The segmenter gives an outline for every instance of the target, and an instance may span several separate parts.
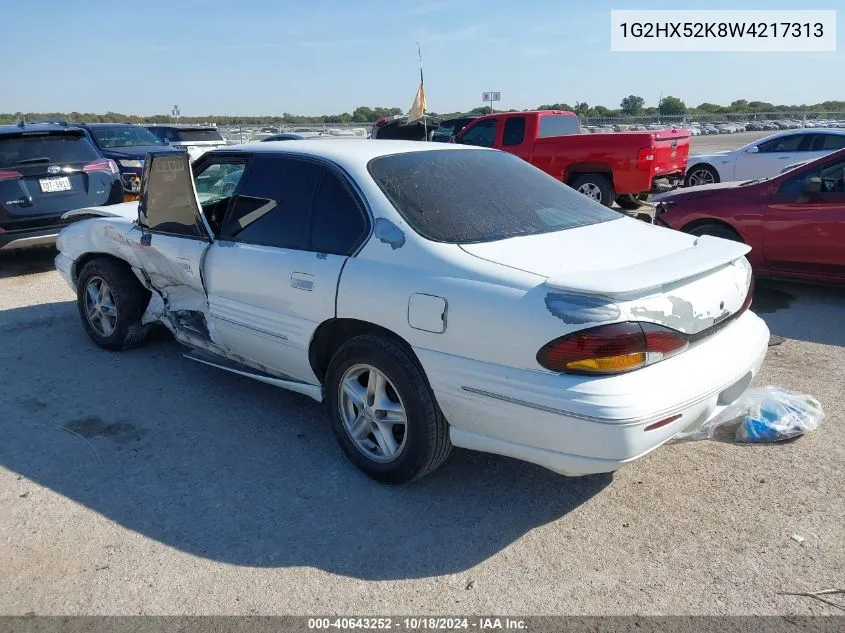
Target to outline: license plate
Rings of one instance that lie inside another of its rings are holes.
[[[39,181],[42,192],[47,193],[66,191],[71,190],[72,186],[68,176],[63,176],[61,177],[39,179],[41,180]]]

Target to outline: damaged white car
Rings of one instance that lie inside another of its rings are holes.
[[[681,431],[709,420],[743,392],[764,360],[768,329],[749,309],[752,280],[746,245],[711,237],[695,237],[622,217],[510,154],[473,147],[393,141],[302,141],[235,146],[206,153],[191,167],[186,156],[155,156],[146,162],[140,203],[77,210],[75,214],[101,216],[71,224],[59,236],[56,266],[77,293],[80,317],[91,338],[107,350],[141,344],[148,325],[160,321],[192,351],[188,358],[327,401],[335,435],[347,456],[368,475],[386,482],[406,482],[432,472],[456,446],[516,457],[569,476],[611,471],[647,453]]]

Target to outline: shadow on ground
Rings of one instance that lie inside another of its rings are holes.
[[[182,359],[182,348],[167,336],[156,335],[141,349],[113,354],[96,348],[85,335],[72,301],[0,312],[0,366],[5,368],[4,387],[0,395],[0,464],[91,509],[129,529],[183,551],[227,563],[252,566],[310,566],[362,579],[418,578],[464,571],[502,550],[531,529],[564,516],[601,491],[611,480],[610,475],[568,479],[531,465],[501,457],[458,450],[441,470],[417,483],[402,487],[378,485],[360,474],[346,461],[331,435],[323,407],[309,399]]]
[[[766,280],[758,280],[755,285],[755,295],[750,309],[765,320],[773,336],[831,345],[845,346],[845,329],[842,325],[842,320],[845,315],[845,288],[829,286],[816,286],[796,283]]]
[[[0,252],[0,279],[6,278],[17,277],[46,272],[55,269],[54,261],[57,251],[51,247],[44,247],[17,251]]]

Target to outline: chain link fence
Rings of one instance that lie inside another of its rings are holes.
[[[718,126],[735,127],[737,131],[756,131],[824,127],[845,128],[845,112],[831,112],[803,111],[798,112],[701,113],[678,115],[628,116],[620,115],[608,117],[580,117],[582,126],[588,129],[599,128],[605,131],[617,131],[636,130],[671,127],[693,127],[704,128],[708,126]]]

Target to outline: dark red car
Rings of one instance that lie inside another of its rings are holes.
[[[748,257],[757,276],[789,278],[828,283],[845,283],[845,149],[837,152],[769,179],[723,183],[687,188],[656,196],[655,223],[696,235],[711,235],[744,242],[753,247]]]

